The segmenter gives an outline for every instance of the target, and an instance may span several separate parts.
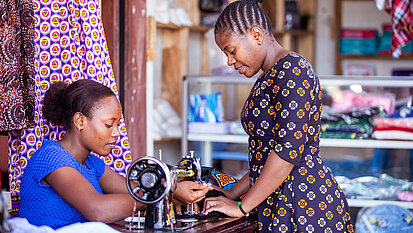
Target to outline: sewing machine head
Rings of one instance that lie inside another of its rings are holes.
[[[197,181],[201,182],[201,169],[200,160],[193,155],[193,151],[189,156],[183,156],[176,166],[170,167],[160,160],[153,157],[144,157],[134,162],[130,167],[126,178],[128,191],[136,201],[147,204],[145,219],[145,228],[156,229],[173,228],[175,222],[175,218],[172,203],[172,192],[174,192],[177,186],[178,181],[185,180]]]

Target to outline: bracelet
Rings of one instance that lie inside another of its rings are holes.
[[[238,203],[239,208],[243,215],[244,214],[246,217],[247,215],[247,213],[243,210],[241,206],[242,202],[241,201],[239,202]]]

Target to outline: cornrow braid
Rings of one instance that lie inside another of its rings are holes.
[[[260,27],[270,33],[272,32],[272,28],[271,23],[268,17],[258,3],[262,3],[264,0],[238,0],[228,5],[223,11],[218,18],[215,25],[215,32],[221,32],[225,30],[229,29],[234,32],[240,34],[245,34],[250,29],[255,26]]]

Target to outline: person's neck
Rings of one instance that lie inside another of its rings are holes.
[[[284,48],[274,39],[269,47],[272,49],[269,49],[267,53],[266,58],[262,67],[263,71],[265,72],[267,71],[284,56],[290,52],[292,52]]]
[[[90,153],[87,149],[82,146],[79,140],[79,138],[74,135],[70,133],[67,133],[63,139],[59,141],[59,143],[65,150],[69,152],[69,154],[73,156],[75,160],[76,160],[85,166],[85,162]]]

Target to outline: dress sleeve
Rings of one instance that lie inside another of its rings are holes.
[[[103,160],[96,156],[92,154],[90,154],[88,158],[88,159],[90,162],[90,163],[92,167],[93,165],[96,176],[97,180],[98,180],[103,176],[106,166]]]
[[[34,176],[36,182],[40,182],[43,178],[59,168],[64,167],[75,167],[74,161],[68,157],[67,151],[62,150],[60,146],[51,144],[46,146],[41,152],[38,157],[36,161],[37,165],[37,170]]]
[[[312,106],[314,98],[314,83],[315,77],[312,69],[306,60],[300,57],[291,57],[291,59],[287,59],[283,62],[282,67],[279,71],[274,71],[268,75],[272,76],[273,83],[268,83],[269,89],[268,97],[270,103],[274,109],[274,121],[273,136],[275,141],[274,150],[281,158],[295,165],[299,164],[304,148],[306,142],[308,141],[307,134],[311,113],[315,111]]]

